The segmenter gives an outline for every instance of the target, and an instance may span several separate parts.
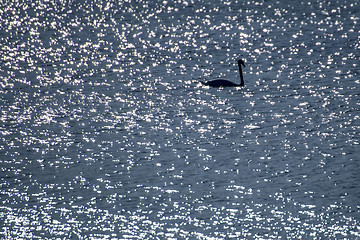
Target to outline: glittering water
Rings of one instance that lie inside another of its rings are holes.
[[[281,238],[354,239],[360,237],[360,198],[359,115],[360,5],[357,0],[259,1],[56,1],[1,2],[0,20],[0,238],[52,239],[56,238],[73,239],[184,239],[264,239]],[[245,59],[245,88],[214,89],[202,86],[198,81],[221,77],[240,82],[235,61],[240,58]]]

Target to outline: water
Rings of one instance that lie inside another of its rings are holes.
[[[355,239],[360,237],[360,200],[359,115],[360,5],[357,0],[257,1],[50,1],[6,2],[0,7],[0,99],[1,103],[0,122],[0,238],[5,239],[220,239],[267,239],[280,238]],[[221,77],[240,82],[236,59],[244,59],[245,88],[206,88],[198,81]]]

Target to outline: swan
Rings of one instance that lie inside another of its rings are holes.
[[[240,84],[237,84],[230,81],[229,80],[221,79],[212,80],[207,82],[202,82],[204,85],[214,87],[239,87],[237,86],[243,87],[244,85],[244,81],[242,71],[242,66],[246,67],[245,66],[244,61],[240,59],[240,60],[237,61],[238,63],[240,75]]]

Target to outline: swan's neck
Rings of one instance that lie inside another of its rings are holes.
[[[241,64],[239,64],[240,79],[241,83],[240,81],[240,86],[244,87],[242,86],[244,86],[244,82],[242,70]]]

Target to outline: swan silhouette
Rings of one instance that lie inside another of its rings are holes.
[[[240,84],[237,84],[230,81],[229,80],[221,79],[212,80],[207,82],[202,82],[204,85],[214,87],[239,87],[237,86],[243,87],[244,85],[244,81],[242,71],[242,66],[246,67],[245,66],[244,61],[240,59],[240,60],[237,61],[238,63],[240,75]]]

